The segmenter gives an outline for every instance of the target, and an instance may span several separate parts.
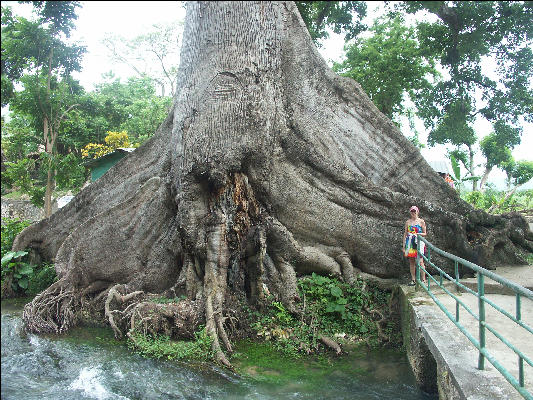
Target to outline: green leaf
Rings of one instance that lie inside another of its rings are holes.
[[[343,297],[337,299],[337,304],[342,305],[348,304],[347,303],[347,299]]]
[[[342,290],[337,286],[332,286],[330,289],[331,294],[336,297],[341,297],[342,295]]]
[[[18,258],[24,256],[28,254],[28,251],[18,251],[16,252],[15,253],[14,258]]]
[[[20,269],[19,268],[18,273],[24,275],[28,275],[32,273],[33,273],[33,267],[29,264],[24,263]]]
[[[336,304],[338,305],[335,305],[335,311],[339,312],[343,312],[345,310],[345,306],[340,304]]]
[[[10,261],[13,259],[15,259],[26,255],[29,253],[26,251],[16,251],[18,252],[8,251],[1,260],[1,265],[4,266]]]
[[[27,289],[28,287],[28,279],[26,278],[21,278],[23,279],[19,279],[17,283],[18,283],[19,287],[24,288],[22,289]]]
[[[9,252],[1,258],[1,264],[2,268],[4,266],[10,261],[14,258],[14,252]]]
[[[459,163],[455,156],[452,154],[450,154],[450,160],[452,165],[452,169],[454,174],[454,178],[456,181],[460,181],[461,180],[460,175],[460,168]]]

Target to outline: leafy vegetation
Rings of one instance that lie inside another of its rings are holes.
[[[401,15],[397,14],[391,18],[384,17],[376,20],[369,32],[373,35],[367,38],[361,38],[345,45],[346,59],[341,63],[334,63],[333,70],[344,76],[350,77],[359,82],[376,106],[391,119],[408,113],[403,98],[406,94],[413,102],[421,92],[431,89],[430,78],[435,78],[439,75],[435,67],[435,60],[416,40],[415,30],[406,26]]]
[[[382,316],[389,311],[390,294],[361,281],[357,281],[354,285],[350,285],[333,278],[325,277],[313,273],[311,277],[306,277],[299,280],[299,289],[304,309],[301,317],[296,317],[289,313],[282,303],[271,299],[267,308],[262,312],[249,312],[249,316],[253,322],[252,326],[258,336],[267,341],[271,341],[273,346],[287,356],[296,357],[317,352],[324,348],[319,339],[323,336],[330,337],[342,342],[350,340],[354,341],[361,340],[372,346],[382,343],[384,338],[394,345],[397,340],[392,333],[394,325],[394,318],[388,318],[386,322]]]
[[[14,239],[20,231],[31,224],[27,221],[22,221],[15,219],[3,219],[1,230],[1,274],[2,288],[4,291],[4,284],[9,283],[14,293],[23,296],[30,295],[34,295],[49,287],[56,279],[56,275],[55,270],[52,264],[32,265],[28,259],[29,255],[27,251],[11,251]]]
[[[463,155],[459,159],[471,177],[476,177],[474,157],[478,136],[473,127],[476,118],[481,117],[490,122],[493,128],[488,139],[481,143],[482,151],[486,159],[485,168],[487,175],[494,166],[501,167],[501,163],[509,159],[509,155],[505,149],[512,150],[520,141],[520,117],[527,121],[533,121],[531,86],[533,55],[531,44],[533,33],[531,22],[533,8],[526,2],[464,2],[460,1],[440,2],[411,1],[401,3],[401,9],[410,14],[424,13],[435,19],[421,19],[416,23],[420,45],[430,53],[438,57],[440,66],[447,72],[447,77],[441,79],[429,90],[423,92],[415,100],[419,115],[429,130],[428,142],[430,146],[437,143],[448,144]],[[497,63],[497,82],[481,66],[487,56]],[[472,180],[472,189],[477,190],[478,178]],[[480,94],[483,101],[477,100]]]
[[[213,355],[211,346],[212,340],[203,327],[195,335],[195,341],[173,341],[167,336],[156,336],[144,335],[140,333],[135,333],[128,341],[128,345],[130,349],[144,357],[173,360],[192,360],[207,361],[211,360]]]
[[[12,282],[12,288],[16,291],[24,291],[28,288],[29,278],[33,273],[33,266],[23,261],[21,259],[29,253],[26,251],[9,251],[1,259],[2,277],[2,281],[9,275],[13,277]]]
[[[130,143],[128,134],[126,131],[118,132],[108,131],[106,136],[104,140],[106,144],[89,143],[81,149],[83,159],[84,158],[91,158],[93,159],[101,157],[107,154],[112,152],[118,148],[125,147],[130,147]]]
[[[81,5],[77,2],[47,2],[34,2],[34,11],[38,18],[31,21],[21,17],[14,17],[9,8],[2,8],[2,97],[11,109],[27,116],[36,131],[42,132],[41,139],[45,152],[50,156],[45,164],[47,169],[46,186],[44,197],[45,216],[50,216],[52,212],[52,192],[55,186],[55,172],[53,161],[58,152],[57,141],[63,122],[77,105],[73,101],[72,93],[79,93],[81,86],[70,78],[72,71],[81,71],[81,58],[86,49],[82,46],[74,45],[66,43],[77,17],[75,9]],[[18,91],[14,90],[13,82],[21,84],[24,90]]]
[[[490,186],[488,189],[483,192],[477,191],[466,192],[461,195],[463,199],[475,207],[486,211],[490,210],[496,213],[501,213],[524,210],[533,210],[533,189],[530,189],[517,192],[510,196],[507,196],[507,192],[496,190]]]
[[[57,280],[57,277],[54,265],[50,263],[44,263],[35,267],[32,274],[29,276],[28,287],[26,291],[25,290],[25,295],[31,295],[33,296],[41,292],[47,288],[53,283]]]
[[[3,258],[12,248],[13,243],[15,238],[23,229],[31,224],[29,221],[25,221],[17,219],[9,219],[5,218],[7,219],[2,219],[1,232],[1,257]]]
[[[350,40],[366,29],[366,27],[361,21],[366,15],[367,6],[365,2],[361,1],[297,1],[296,4],[299,11],[315,44],[320,45],[320,40],[328,37],[327,28],[338,34],[343,33],[345,36],[345,40]]]

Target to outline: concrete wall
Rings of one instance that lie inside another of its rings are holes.
[[[408,358],[418,386],[423,390],[429,393],[437,393],[437,365],[435,360],[427,345],[421,330],[420,326],[417,326],[415,314],[411,305],[408,299],[408,291],[402,287],[400,290],[400,307],[403,342]]]
[[[34,222],[41,220],[44,216],[44,210],[35,206],[28,200],[17,200],[7,199],[1,198],[1,218],[11,219],[16,218],[23,220],[28,220]]]
[[[478,353],[468,340],[459,330],[421,289],[417,292],[413,287],[401,286],[400,291],[401,322],[404,345],[413,372],[420,388],[431,393],[438,393],[440,400],[513,400],[522,398],[517,391],[511,388],[499,372],[493,369],[477,370]]]

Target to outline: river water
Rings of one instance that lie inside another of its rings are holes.
[[[259,375],[249,374],[245,377],[210,365],[193,365],[172,361],[145,359],[133,353],[124,345],[115,341],[110,330],[93,327],[75,328],[65,337],[48,337],[23,334],[21,327],[21,304],[2,301],[1,330],[1,398],[5,400],[56,400],[107,399],[111,400],[172,399],[222,399],[249,399],[253,400],[274,399],[383,399],[408,400],[437,399],[418,390],[405,355],[396,351],[369,351],[352,357],[348,355],[334,361],[331,368],[310,367],[305,374],[290,380],[271,380]]]

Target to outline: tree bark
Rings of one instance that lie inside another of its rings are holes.
[[[170,296],[183,294],[204,313],[207,330],[213,338],[218,359],[226,365],[227,360],[219,340],[231,351],[226,324],[228,313],[242,299],[249,303],[260,303],[268,292],[293,312],[300,310],[296,277],[314,272],[353,282],[359,270],[383,278],[398,277],[409,272],[399,245],[410,206],[417,204],[428,226],[428,239],[445,250],[485,265],[505,257],[506,262],[521,262],[519,251],[532,248],[532,236],[524,219],[516,215],[496,217],[472,210],[429,166],[418,151],[387,117],[380,113],[355,81],[335,75],[318,53],[293,2],[188,2],[183,45],[174,108],[153,137],[49,218],[27,228],[16,239],[14,248],[30,247],[54,263],[60,279],[49,296],[72,289],[95,301],[118,283],[128,292],[160,293]],[[59,318],[65,328],[72,325],[61,316],[51,317],[43,297],[27,306],[24,316],[27,325],[41,318]],[[470,244],[467,235],[474,230],[484,238],[483,244]],[[34,323],[35,327],[50,325]]]
[[[480,181],[479,191],[484,192],[485,190],[485,185],[488,179],[489,175],[492,170],[492,167],[487,166],[486,165],[485,170]]]

